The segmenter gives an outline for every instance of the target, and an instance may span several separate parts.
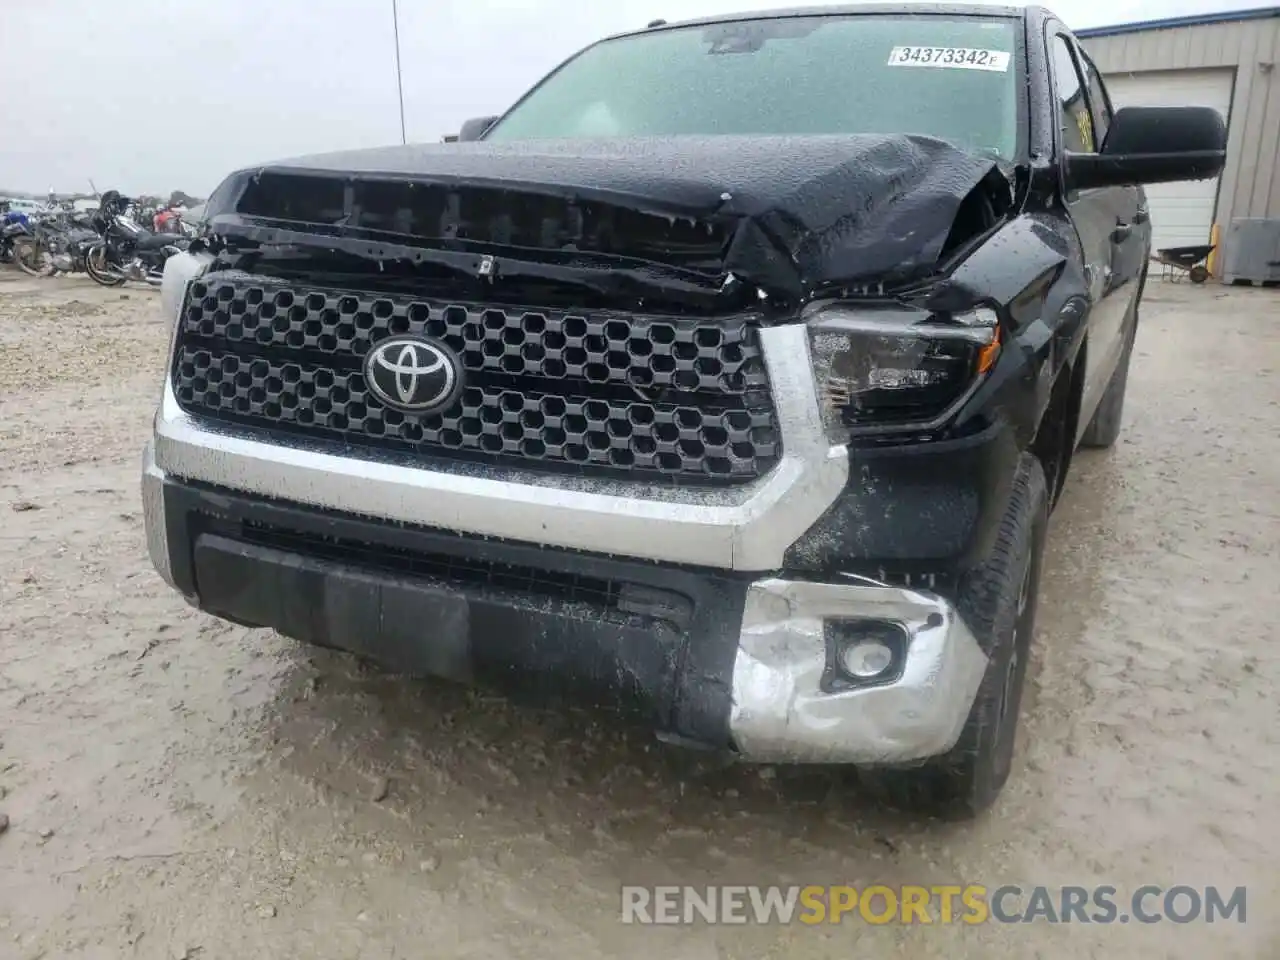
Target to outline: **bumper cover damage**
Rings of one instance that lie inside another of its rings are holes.
[[[988,663],[978,643],[948,602],[930,594],[867,581],[833,584],[773,579],[754,582],[748,591],[733,678],[733,707],[730,725],[738,751],[758,761],[878,764],[907,762],[943,754],[957,742]],[[892,683],[840,690],[824,689],[823,676],[831,671],[831,651],[823,638],[826,618],[883,620],[901,625],[909,639],[900,677]]]
[[[392,669],[482,684],[512,694],[593,703],[640,717],[666,739],[768,762],[904,763],[937,755],[955,744],[987,663],[975,640],[946,602],[932,595],[864,581],[827,584],[672,568],[387,524],[226,492],[168,477],[157,465],[149,445],[143,464],[143,496],[151,558],[161,575],[195,605],[224,618],[367,656]],[[824,618],[879,618],[901,625],[909,637],[900,677],[890,684],[831,692],[821,680],[832,656],[822,637]]]

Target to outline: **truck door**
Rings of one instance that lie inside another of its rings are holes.
[[[1149,256],[1151,228],[1145,194],[1140,186],[1113,187],[1119,205],[1117,226],[1113,236],[1117,249],[1115,271],[1120,277],[1119,283],[1127,285],[1126,307],[1138,293],[1138,283]],[[1083,69],[1098,148],[1105,143],[1114,111],[1102,77],[1088,54],[1077,45],[1078,60]]]
[[[1123,320],[1136,278],[1127,275],[1123,246],[1128,236],[1119,227],[1137,213],[1129,207],[1130,189],[1107,187],[1065,191],[1064,200],[1081,245],[1084,274],[1091,303],[1089,319],[1084,390],[1079,420],[1082,427],[1088,423],[1120,356]],[[1099,146],[1084,76],[1076,57],[1074,43],[1063,28],[1051,26],[1048,33],[1049,55],[1058,121],[1057,151],[1060,158],[1064,151],[1080,153],[1096,152]]]

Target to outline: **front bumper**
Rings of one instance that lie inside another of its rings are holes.
[[[761,761],[878,764],[916,760],[944,754],[957,742],[986,669],[987,658],[965,624],[947,601],[928,593],[865,581],[833,584],[773,579],[751,583],[735,657],[730,727],[736,748],[745,756]],[[900,679],[886,685],[827,692],[822,679],[833,670],[832,653],[824,637],[824,619],[884,620],[900,624],[910,637]]]
[[[648,563],[376,521],[179,480],[160,469],[149,444],[144,457],[142,486],[149,555],[163,578],[200,608],[228,619],[368,656],[392,669],[618,707],[643,717],[666,739],[714,749],[733,750],[748,760],[775,762],[904,763],[945,753],[958,739],[986,667],[985,654],[950,605],[938,596],[859,579],[819,583]],[[901,625],[909,636],[900,678],[883,686],[833,691],[822,680],[831,665],[823,618],[888,620]]]

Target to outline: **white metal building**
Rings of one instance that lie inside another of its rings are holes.
[[[1210,243],[1216,224],[1224,235],[1233,217],[1280,217],[1280,78],[1274,68],[1280,53],[1280,6],[1082,30],[1075,32],[1104,77],[1116,108],[1133,105],[1204,105],[1220,110],[1228,125],[1228,155],[1222,177],[1212,181],[1157,185],[1145,188],[1150,201],[1154,248]]]

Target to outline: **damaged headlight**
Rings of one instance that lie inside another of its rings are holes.
[[[852,434],[930,428],[940,424],[973,390],[995,361],[1000,345],[997,313],[985,307],[961,313],[936,315],[909,308],[879,308],[857,305],[820,307],[808,320],[810,347],[826,431],[833,443],[845,443]]]

